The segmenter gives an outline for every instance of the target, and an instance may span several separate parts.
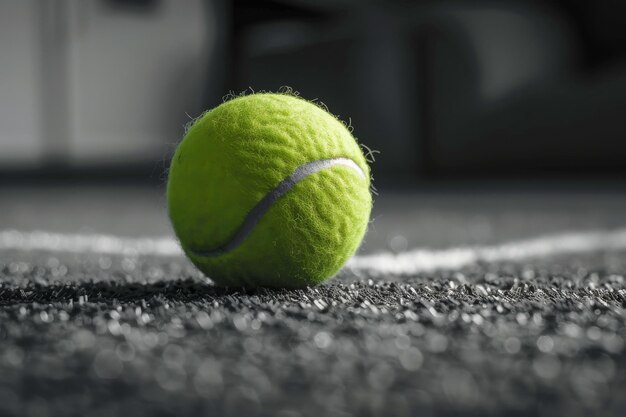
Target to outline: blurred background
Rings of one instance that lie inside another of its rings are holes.
[[[151,199],[131,203],[137,194],[161,195],[168,160],[188,121],[221,102],[228,92],[273,90],[289,85],[307,99],[318,99],[353,127],[358,140],[377,151],[373,173],[382,198],[386,189],[431,190],[469,181],[498,182],[500,192],[528,180],[534,185],[557,180],[560,188],[582,181],[588,186],[582,193],[606,190],[605,184],[626,180],[626,3],[619,0],[578,1],[484,1],[266,0],[0,0],[0,179],[4,216],[0,215],[0,228],[97,228],[98,213],[107,213],[108,230],[121,233],[136,228],[157,233],[168,229],[149,218],[163,218],[163,212],[150,212]],[[422,215],[422,230],[432,228],[429,243],[438,242],[438,225],[454,231],[444,242],[464,242],[463,236],[487,237],[497,204],[489,199],[470,204],[477,188],[472,185],[458,199],[439,198],[430,206],[428,198],[387,203],[390,208],[423,204],[432,208],[433,216]],[[604,213],[602,206],[619,213],[626,207],[613,186],[605,205],[576,197],[577,204],[549,192],[533,197],[517,194],[510,206],[525,213],[536,208],[534,201],[545,202],[539,226],[529,227],[531,220],[512,222],[521,234],[528,230],[546,230],[549,224],[573,225],[564,214],[572,210],[593,214],[591,221],[579,216],[574,224],[616,226],[623,220]],[[90,191],[91,184],[131,184],[148,184],[141,190]],[[472,222],[439,215],[443,209],[464,205],[459,216],[472,216]],[[388,245],[396,234],[382,238]],[[412,243],[400,239],[400,249]],[[78,183],[82,188],[62,191]]]
[[[540,1],[456,1],[292,0],[187,0],[182,3],[170,0],[0,0],[0,167],[3,177],[94,174],[153,178],[182,134],[185,122],[220,102],[225,94],[249,89],[274,91],[288,85],[308,99],[318,98],[343,119],[351,122],[360,141],[379,152],[375,166],[377,181],[410,181],[433,177],[455,177],[463,175],[523,175],[607,173],[623,176],[626,172],[626,3],[616,0],[552,2]]]
[[[626,416],[626,0],[93,0],[0,0],[0,416],[255,416],[528,416],[551,417]],[[180,252],[167,215],[165,184],[169,160],[188,123],[229,95],[264,90],[276,91],[286,86],[322,103],[352,127],[359,141],[374,150],[374,211],[360,252],[336,278],[314,289],[288,291],[224,289],[212,287]]]

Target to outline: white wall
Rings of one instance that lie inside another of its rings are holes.
[[[15,163],[35,164],[48,160],[74,165],[102,164],[152,160],[162,158],[169,145],[178,141],[190,116],[197,116],[202,110],[216,37],[210,3],[200,0],[163,0],[154,2],[154,7],[134,8],[100,0],[0,0],[0,164]]]

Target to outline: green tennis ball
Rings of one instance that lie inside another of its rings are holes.
[[[370,171],[361,149],[347,128],[335,117],[317,105],[292,95],[262,93],[235,98],[207,112],[193,123],[175,152],[170,168],[167,189],[168,211],[176,234],[186,254],[197,267],[217,284],[231,286],[295,288],[318,284],[335,274],[356,251],[365,233],[371,210]]]

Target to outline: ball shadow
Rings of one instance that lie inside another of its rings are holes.
[[[83,302],[98,303],[109,303],[115,301],[122,303],[139,303],[143,301],[150,302],[155,300],[186,303],[196,301],[210,301],[243,296],[251,297],[255,296],[268,299],[287,298],[306,293],[310,289],[299,289],[295,290],[263,288],[252,289],[220,287],[191,279],[165,280],[149,283],[110,281],[57,282],[49,284],[30,282],[26,286],[14,287],[0,287],[0,306],[35,303],[47,304],[54,303],[79,303]]]

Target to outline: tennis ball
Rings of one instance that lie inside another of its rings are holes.
[[[177,148],[170,166],[167,187],[168,211],[176,234],[185,253],[198,268],[218,285],[230,286],[298,288],[317,284],[334,275],[357,249],[365,233],[371,210],[370,171],[361,149],[347,128],[334,116],[315,104],[292,95],[261,93],[234,98],[207,112],[193,123]]]

